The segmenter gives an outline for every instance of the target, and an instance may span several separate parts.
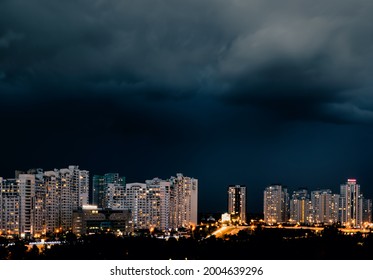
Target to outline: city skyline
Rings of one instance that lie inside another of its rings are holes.
[[[9,179],[0,177],[0,236],[5,234],[19,236],[23,238],[38,237],[56,233],[70,231],[74,233],[85,234],[88,229],[96,232],[106,228],[111,229],[115,228],[126,234],[135,230],[156,230],[169,231],[196,226],[198,221],[198,179],[185,176],[180,173],[165,180],[158,178],[147,180],[143,183],[126,183],[124,178],[115,173],[105,174],[103,178],[103,185],[98,179],[89,184],[89,171],[80,169],[79,166],[69,165],[68,168],[55,169],[51,171],[45,171],[41,168],[29,170],[27,172],[17,171],[14,178]],[[90,205],[88,201],[97,202]]]
[[[336,184],[332,186],[314,186],[304,187],[296,185],[294,186],[278,183],[270,183],[261,188],[259,197],[253,197],[250,195],[251,191],[247,185],[237,185],[229,184],[226,186],[222,186],[220,191],[225,195],[224,200],[219,208],[209,209],[204,205],[205,201],[201,199],[200,193],[204,191],[203,186],[198,190],[198,213],[220,213],[229,212],[231,200],[230,195],[228,190],[228,201],[226,196],[227,186],[229,191],[229,189],[243,188],[245,193],[241,194],[244,202],[246,202],[244,206],[241,205],[245,211],[243,211],[244,215],[248,214],[262,214],[265,207],[262,200],[258,199],[267,187],[279,186],[287,191],[289,203],[292,194],[299,193],[301,196],[304,191],[311,194],[318,191],[329,191],[332,193],[340,193],[343,183]],[[89,184],[88,189],[85,189],[85,195],[84,202],[79,205],[90,204],[98,206],[100,208],[105,208],[103,190],[110,184],[114,191],[116,186],[126,186],[126,184],[134,184],[147,185],[154,181],[164,181],[160,178],[167,178],[169,175],[163,177],[157,176],[135,180],[129,180],[130,176],[116,172],[108,172],[101,175],[92,173],[91,171],[83,170],[84,176],[88,176]],[[59,170],[55,168],[47,170],[40,167],[23,170],[16,170],[13,172],[15,176],[5,177],[0,172],[0,178],[6,179],[10,181],[14,180],[20,174],[27,174],[31,172],[32,174],[45,173],[46,177],[55,176]],[[371,198],[368,188],[364,188],[365,197]],[[355,182],[358,180],[354,178],[346,178],[347,182]],[[79,168],[79,165],[67,165],[71,168]],[[210,204],[215,204],[216,202],[210,199]],[[254,205],[250,204],[253,200],[257,202]],[[66,172],[69,169],[60,169]],[[183,173],[177,172],[175,174],[181,174]],[[288,205],[289,209],[290,211],[291,205]],[[359,184],[359,191],[360,189],[360,182]],[[200,185],[200,179],[198,179]]]
[[[291,195],[287,188],[279,184],[267,186],[263,192],[263,217],[257,216],[247,220],[247,202],[245,185],[227,185],[227,211],[221,213],[221,219],[217,220],[211,216],[202,220],[203,216],[198,217],[200,204],[198,196],[199,185],[198,178],[185,176],[179,173],[166,179],[156,178],[146,180],[142,183],[129,183],[117,173],[108,173],[104,175],[93,175],[94,179],[90,185],[89,171],[70,164],[67,168],[55,169],[51,171],[45,171],[41,168],[29,170],[27,172],[17,171],[14,178],[0,178],[0,235],[17,236],[24,239],[49,237],[54,234],[67,233],[82,235],[109,232],[122,236],[148,232],[153,235],[153,231],[168,236],[173,232],[180,232],[181,236],[187,230],[191,235],[198,226],[202,226],[207,222],[216,228],[219,222],[222,228],[215,233],[237,230],[237,225],[253,231],[257,222],[269,226],[286,225],[322,227],[327,226],[342,227],[346,230],[365,230],[372,225],[372,198],[365,197],[356,179],[349,179],[340,185],[340,194],[333,193],[330,189],[313,190],[309,192],[305,189],[294,190]],[[230,227],[224,228],[223,223],[228,223]]]
[[[191,0],[176,4],[171,0],[146,0],[142,1],[116,0],[89,1],[3,0],[0,4],[0,124],[1,131],[0,170],[2,177],[13,177],[14,168],[24,170],[42,165],[47,170],[76,163],[95,174],[118,172],[132,182],[181,172],[195,176],[203,187],[199,195],[205,211],[221,212],[226,209],[226,186],[233,184],[246,184],[249,212],[260,212],[263,203],[257,199],[267,185],[279,183],[292,187],[330,188],[335,191],[346,178],[357,178],[369,197],[373,197],[373,175],[371,164],[373,156],[373,66],[368,62],[373,60],[371,18],[373,3],[363,0],[266,1],[250,0]]]
[[[264,189],[264,208],[263,206],[264,221],[268,224],[274,225],[278,223],[285,223],[303,225],[324,225],[331,226],[337,224],[344,227],[361,228],[365,225],[372,223],[372,199],[364,196],[356,179],[347,179],[347,182],[340,184],[340,193],[334,193],[329,189],[319,189],[315,190],[299,189],[292,192],[288,192],[287,188],[280,185],[271,185]]]

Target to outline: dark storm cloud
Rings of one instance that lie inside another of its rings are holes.
[[[209,69],[209,61],[216,56],[215,44],[225,44],[227,33],[209,19],[206,3],[177,4],[165,1],[139,1],[135,3],[128,1],[78,1],[61,3],[54,1],[8,1],[2,4],[2,11],[12,11],[1,18],[4,34],[2,40],[7,47],[2,54],[2,66],[10,83],[22,77],[33,86],[45,88],[45,83],[53,85],[63,82],[86,88],[100,86],[112,87],[113,91],[117,90],[122,92],[135,91],[151,91],[158,88],[164,92],[182,93],[198,90],[201,73]],[[19,34],[24,38],[12,44],[6,36],[9,32]],[[212,7],[210,13],[219,12]]]
[[[120,171],[141,181],[156,175],[164,178],[172,172],[181,172],[201,179],[201,194],[209,204],[206,208],[214,209],[214,200],[210,199],[211,190],[234,183],[247,183],[252,191],[250,199],[260,201],[263,187],[271,182],[281,181],[285,184],[310,184],[316,186],[339,183],[348,175],[360,177],[368,184],[373,179],[368,169],[373,155],[370,148],[373,134],[369,125],[373,122],[373,27],[371,18],[373,2],[361,0],[300,0],[191,0],[187,1],[153,0],[128,1],[124,0],[0,0],[0,121],[2,132],[0,172],[11,173],[17,168],[43,167],[48,168],[60,167],[75,162],[93,173]],[[222,203],[226,196],[225,189],[217,195]]]
[[[366,1],[271,1],[185,1],[178,3],[171,1],[48,1],[44,0],[30,1],[13,0],[0,2],[0,87],[3,92],[17,92],[25,88],[34,92],[70,94],[74,92],[100,92],[121,95],[131,93],[145,93],[155,98],[203,94],[220,98],[229,102],[260,106],[286,118],[331,121],[372,121],[371,88],[372,64],[373,28],[370,23],[372,4]],[[364,92],[369,104],[360,102],[359,92]],[[349,117],[340,117],[347,112]]]
[[[357,89],[365,90],[371,97],[371,82],[369,81],[372,71],[368,61],[372,61],[372,41],[371,35],[373,30],[368,24],[369,14],[366,10],[371,10],[372,6],[364,1],[361,6],[354,6],[352,2],[342,1],[334,2],[329,0],[327,5],[319,2],[313,2],[294,9],[287,7],[281,11],[275,11],[263,21],[263,25],[252,33],[243,35],[234,42],[221,65],[221,71],[223,77],[229,77],[231,93],[226,97],[233,101],[262,106],[286,118],[295,119],[307,119],[337,122],[352,121],[372,121],[371,106],[363,108],[359,100],[359,95],[355,94]]]

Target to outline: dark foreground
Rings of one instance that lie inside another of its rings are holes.
[[[264,229],[251,233],[243,230],[236,235],[220,239],[212,237],[202,240],[194,238],[181,238],[177,240],[173,238],[166,240],[153,237],[117,237],[111,234],[99,234],[77,238],[72,234],[68,234],[61,239],[65,242],[59,245],[54,245],[49,248],[45,245],[39,249],[35,246],[28,248],[23,241],[17,240],[13,246],[6,245],[7,241],[4,239],[0,240],[0,259],[44,259],[67,260],[86,260],[93,259],[102,260],[106,259],[111,260],[131,259],[136,260],[177,259],[199,259],[203,260],[228,259],[295,260],[294,259],[308,260],[317,259],[324,260],[363,259],[373,259],[373,232],[365,236],[360,234],[350,235],[344,235],[331,227],[330,229],[325,229],[322,235],[316,235],[311,232],[303,231],[290,231],[278,229]]]

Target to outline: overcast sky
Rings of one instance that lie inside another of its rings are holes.
[[[199,179],[200,211],[226,211],[227,184],[245,184],[248,188],[248,211],[262,211],[263,189],[271,183],[280,183],[294,190],[300,187],[330,188],[337,193],[340,184],[352,177],[357,179],[366,197],[373,198],[373,26],[372,22],[373,2],[361,0],[297,0],[193,0],[183,1],[161,0],[64,0],[0,0],[0,101],[1,147],[0,176],[13,178],[14,170],[41,167],[46,170],[76,164],[94,174],[117,172],[126,177],[128,182],[141,181],[155,177],[167,178],[179,172]]]

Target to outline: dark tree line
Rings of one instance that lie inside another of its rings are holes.
[[[344,235],[335,228],[326,228],[321,235],[306,230],[264,229],[258,228],[255,232],[241,231],[238,234],[219,239],[212,237],[204,239],[190,238],[171,238],[167,240],[153,237],[118,237],[112,234],[98,234],[77,238],[72,234],[66,236],[63,244],[49,247],[45,246],[40,250],[35,246],[28,249],[22,240],[16,240],[12,246],[7,246],[7,240],[0,240],[0,259],[52,259],[83,260],[92,259],[105,260],[130,259],[137,260],[148,259],[152,260],[161,259],[241,259],[285,260],[300,259],[306,260],[317,259],[373,259],[373,233],[365,237],[360,234],[350,235]]]

